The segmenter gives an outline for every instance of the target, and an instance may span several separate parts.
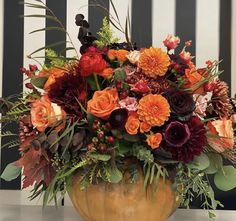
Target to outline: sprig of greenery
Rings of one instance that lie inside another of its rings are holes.
[[[100,38],[98,38],[100,39],[95,41],[95,42],[99,48],[103,48],[103,47],[111,44],[116,43],[119,41],[119,38],[114,37],[113,34],[113,33],[110,27],[108,19],[106,17],[103,19],[103,23],[102,27],[98,33],[97,33]]]

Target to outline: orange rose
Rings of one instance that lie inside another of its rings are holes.
[[[116,89],[112,88],[107,88],[101,91],[96,91],[94,94],[92,99],[88,101],[87,110],[88,113],[90,113],[95,116],[104,119],[108,119],[108,118],[113,110],[118,106],[118,94]]]
[[[33,126],[37,128],[40,132],[43,132],[47,127],[51,126],[57,122],[59,120],[63,119],[65,116],[65,114],[60,107],[56,104],[51,102],[46,94],[39,99],[32,103],[31,110],[31,119]]]
[[[111,78],[113,74],[113,69],[111,68],[107,68],[103,70],[102,73],[98,74],[99,75],[107,79]]]
[[[225,119],[212,121],[207,123],[207,126],[209,130],[209,134],[217,137],[208,137],[208,141],[212,148],[214,148],[217,152],[221,153],[225,151],[227,149],[233,149],[234,147],[234,134],[232,125],[232,121],[224,118]]]
[[[126,130],[129,134],[134,135],[138,133],[139,125],[140,127],[140,122],[137,115],[130,115],[128,118],[128,119],[125,125]]]
[[[151,125],[145,122],[141,122],[140,125],[140,132],[142,133],[149,132],[151,128]]]
[[[127,57],[129,53],[129,51],[122,49],[119,50],[111,49],[109,50],[107,55],[110,60],[114,60],[116,59],[121,62],[123,62],[128,59]]]
[[[109,50],[107,55],[110,60],[115,60],[117,55],[117,50],[113,49],[111,49]]]
[[[159,146],[162,140],[162,136],[161,133],[157,133],[155,134],[149,135],[146,140],[149,146],[153,149],[157,149]]]
[[[47,91],[48,91],[50,87],[54,82],[55,84],[56,79],[64,75],[66,72],[65,70],[53,67],[54,68],[49,69],[48,71],[49,77],[44,86],[44,90]]]

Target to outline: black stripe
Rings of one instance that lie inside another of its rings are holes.
[[[67,1],[65,0],[47,0],[46,3],[47,7],[49,7],[53,12],[59,20],[63,25],[66,29],[66,20],[67,14],[66,16],[67,10]],[[66,46],[66,33],[58,31],[46,31],[46,45],[49,45],[57,42],[64,41],[65,41],[65,44],[63,44],[54,48],[53,49],[59,53],[63,52],[62,55],[65,55],[65,51],[64,50]],[[46,19],[46,27],[59,26],[56,22],[49,19]],[[74,22],[74,19],[73,21],[70,22]]]
[[[4,38],[3,61],[3,67],[2,96],[6,97],[13,94],[18,94],[22,92],[22,84],[23,78],[18,69],[23,66],[23,52],[24,20],[18,17],[24,14],[24,7],[15,0],[4,0]],[[0,174],[6,165],[18,159],[19,158],[18,149],[19,148],[9,149],[6,148],[1,150],[1,166],[2,164]],[[0,189],[21,189],[21,177],[11,182],[6,182],[0,179]],[[7,129],[17,133],[17,125],[10,125]],[[10,140],[4,138],[1,143],[3,144]]]
[[[102,21],[104,17],[109,16],[109,0],[88,0],[89,5],[88,14],[89,15],[88,19],[90,26],[90,32],[95,36],[97,36],[97,32],[99,31],[102,26]],[[98,5],[100,6],[95,6]]]
[[[176,0],[176,20],[175,18],[176,25],[176,29],[175,31],[177,36],[179,36],[183,46],[185,41],[192,40],[193,44],[192,45],[188,50],[189,51],[195,56],[196,52],[196,0]],[[177,50],[179,53],[178,49]]]
[[[220,45],[219,60],[223,59],[223,60],[220,65],[220,69],[225,71],[224,72],[221,76],[221,79],[225,81],[230,85],[231,85],[231,17],[232,15],[231,10],[232,4],[231,0],[221,0],[220,3]]]
[[[131,31],[132,41],[136,43],[137,43],[137,47],[150,47],[152,44],[152,0],[133,0],[132,3],[132,13],[131,20],[132,24],[131,27]]]

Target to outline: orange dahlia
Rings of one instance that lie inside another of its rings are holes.
[[[165,75],[168,69],[168,67],[170,64],[170,59],[166,52],[159,48],[154,48],[152,47],[148,49],[144,49],[141,53],[139,61],[139,66],[144,72],[148,77],[156,78],[156,77]]]
[[[157,94],[153,95],[154,94],[149,94],[140,99],[137,112],[140,120],[147,123],[152,126],[159,126],[163,125],[165,121],[167,121],[170,115],[170,107],[168,101],[161,95]]]

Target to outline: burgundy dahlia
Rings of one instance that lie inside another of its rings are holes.
[[[164,132],[164,136],[165,140],[164,147],[167,151],[171,152],[173,160],[181,161],[187,163],[193,160],[195,156],[197,156],[201,154],[206,143],[206,130],[200,119],[195,116],[190,118],[187,122],[174,121],[167,125],[167,126]]]
[[[56,79],[55,83],[52,84],[49,89],[48,95],[51,101],[57,104],[62,107],[62,108],[67,114],[77,118],[78,119],[82,119],[83,115],[80,104],[84,105],[86,98],[86,84],[84,80],[81,76],[67,73],[63,75],[63,76]]]

